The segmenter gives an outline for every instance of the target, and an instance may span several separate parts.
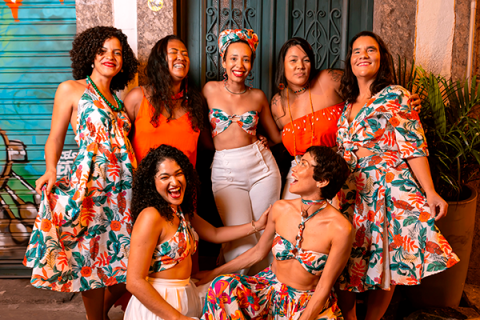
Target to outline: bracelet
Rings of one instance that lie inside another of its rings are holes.
[[[254,223],[254,220],[252,219],[251,223],[254,233],[260,232],[259,231],[256,227]]]

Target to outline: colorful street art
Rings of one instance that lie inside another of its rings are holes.
[[[21,265],[40,200],[34,189],[35,181],[45,172],[44,146],[49,133],[55,90],[59,83],[72,78],[68,53],[76,30],[75,0],[2,0],[0,4],[0,277],[29,276],[30,271]],[[70,128],[67,135],[63,152],[57,167],[58,176],[66,175],[76,155],[77,148]]]

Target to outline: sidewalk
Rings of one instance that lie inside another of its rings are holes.
[[[81,296],[79,293],[70,293],[54,292],[35,288],[30,285],[29,279],[0,279],[0,319],[5,320],[15,320],[19,319],[38,320],[57,320],[61,319],[76,320],[86,320],[86,315]],[[123,319],[123,313],[119,307],[112,309],[109,314],[110,320],[119,320]]]

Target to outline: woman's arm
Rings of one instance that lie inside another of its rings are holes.
[[[55,95],[51,125],[49,136],[45,145],[45,150],[46,172],[36,182],[36,192],[41,195],[43,186],[47,184],[46,193],[49,194],[56,180],[56,165],[61,156],[64,144],[66,133],[72,116],[73,108],[73,100],[77,97],[76,93],[78,84],[74,81],[67,81],[60,84],[58,87]]]
[[[424,190],[426,194],[427,198],[427,202],[430,208],[431,215],[435,216],[435,220],[438,220],[447,214],[448,205],[446,201],[439,196],[435,190],[431,176],[430,169],[427,157],[408,158],[407,161],[420,184]]]
[[[271,207],[270,205],[262,215],[259,220],[236,226],[215,227],[195,213],[194,217],[191,222],[192,225],[201,238],[213,243],[223,243],[242,238],[249,235],[265,229],[265,228]]]
[[[277,127],[277,125],[273,119],[271,111],[264,93],[262,91],[262,109],[260,113],[260,122],[262,126],[265,130],[271,141],[275,144],[281,143],[281,133]]]
[[[212,280],[218,275],[231,273],[251,266],[265,258],[271,248],[275,232],[275,216],[274,212],[278,210],[278,201],[273,206],[269,215],[267,225],[264,232],[256,245],[239,256],[225,264],[214,269],[206,273],[202,279],[196,284],[199,285],[206,283]]]
[[[143,99],[143,92],[141,87],[137,87],[133,89],[125,96],[124,103],[126,111],[126,112],[132,123],[134,123],[140,107],[141,103]]]
[[[190,319],[179,312],[168,303],[163,298],[146,279],[151,262],[153,253],[161,234],[167,223],[159,214],[155,209],[150,207],[143,210],[138,217],[135,223],[132,234],[129,259],[129,263],[127,269],[127,290],[133,294],[142,304],[159,317],[166,319]]]
[[[343,270],[350,256],[354,235],[353,229],[350,223],[345,218],[328,231],[333,236],[330,250],[324,270],[312,296],[305,310],[301,315],[300,320],[312,320],[317,319],[318,315],[323,309],[332,289],[332,287]]]

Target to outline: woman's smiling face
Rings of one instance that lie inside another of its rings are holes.
[[[186,179],[183,171],[176,161],[168,158],[162,162],[158,165],[157,170],[155,177],[155,184],[157,192],[174,208],[182,204],[185,193],[186,187]]]

